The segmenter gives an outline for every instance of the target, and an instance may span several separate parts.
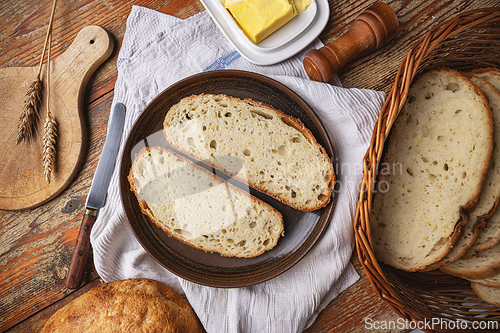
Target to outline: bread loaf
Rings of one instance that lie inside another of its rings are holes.
[[[489,164],[493,145],[493,126],[491,112],[481,91],[466,78],[454,70],[436,69],[425,73],[419,77],[409,90],[407,99],[393,127],[379,175],[378,190],[374,195],[370,225],[373,247],[378,260],[406,271],[421,270],[439,261],[448,253],[460,234],[461,229],[467,220],[467,212],[473,208],[479,196]]]
[[[183,299],[176,291],[165,285],[151,280],[143,279],[131,279],[102,284],[92,289],[65,305],[51,316],[46,323],[40,333],[72,333],[76,332],[95,333],[137,332],[192,333],[203,333],[203,327],[188,302]]]
[[[251,257],[259,255],[275,246],[279,238],[283,233],[283,222],[281,214],[269,205],[242,190],[224,182],[207,170],[162,147],[145,147],[136,156],[128,176],[131,189],[135,193],[143,213],[149,216],[151,220],[168,234],[193,247],[209,252],[217,252],[224,256]]]
[[[452,250],[439,262],[428,267],[427,270],[435,269],[451,263],[459,259],[471,248],[488,219],[495,213],[500,197],[500,92],[492,85],[480,78],[473,75],[466,75],[470,80],[480,88],[484,95],[492,112],[492,117],[494,125],[494,145],[490,164],[482,190],[478,201],[474,209],[470,212],[468,220],[464,227],[458,240],[453,246]]]
[[[472,289],[473,289],[477,296],[487,303],[494,305],[496,307],[500,307],[500,288],[497,288],[485,286],[478,283],[477,283],[472,282],[471,285]]]
[[[325,206],[329,202],[335,179],[333,166],[323,147],[319,145],[310,131],[299,121],[267,105],[248,99],[243,100],[229,96],[202,94],[188,97],[183,99],[169,110],[164,121],[164,133],[167,140],[173,147],[243,182],[247,182],[252,187],[277,199],[290,206],[303,211],[312,211]]]

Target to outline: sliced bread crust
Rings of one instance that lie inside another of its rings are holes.
[[[483,252],[497,245],[500,241],[500,212],[497,212],[490,217],[479,233],[473,244],[463,256],[464,259],[471,258],[479,252]],[[495,68],[483,68],[470,72],[474,75],[486,81],[500,91],[500,70]]]
[[[487,303],[488,303],[500,308],[500,288],[497,288],[485,286],[478,283],[476,283],[472,282],[471,285],[472,289],[473,289],[477,296]]]
[[[482,279],[468,279],[472,282],[478,283],[485,286],[491,287],[495,287],[500,288],[500,273],[490,277]]]
[[[471,75],[472,74],[483,79],[499,89],[500,85],[500,69],[496,68],[480,68],[482,69],[478,69],[471,71]]]
[[[474,243],[462,257],[464,259],[468,259],[472,258],[479,253],[487,251],[500,243],[500,211],[497,209],[484,226],[480,231]]]
[[[448,265],[441,267],[440,270],[448,274],[449,274],[471,280],[483,279],[492,277],[500,273],[500,244],[486,251],[478,253],[477,255],[469,259],[460,259]]]
[[[209,252],[216,252],[229,257],[255,257],[274,247],[284,230],[282,215],[273,207],[244,191],[221,180],[209,171],[162,147],[145,147],[136,155],[128,177],[131,189],[135,194],[143,213],[150,217],[152,221],[169,235],[190,246]]]
[[[407,100],[393,128],[383,163],[400,172],[380,172],[379,184],[386,184],[386,190],[375,193],[373,203],[370,230],[375,253],[379,260],[392,266],[408,271],[422,270],[439,261],[450,251],[468,217],[467,212],[471,210],[477,202],[489,165],[493,143],[493,125],[491,112],[480,89],[458,72],[450,69],[436,69],[423,74],[410,89]]]
[[[500,92],[495,87],[484,80],[474,75],[467,75],[468,78],[481,89],[485,97],[492,112],[492,116],[494,125],[494,145],[489,168],[477,203],[473,210],[470,212],[468,221],[464,226],[460,236],[450,252],[442,260],[430,266],[425,270],[433,270],[453,262],[459,259],[469,250],[476,240],[482,228],[495,212],[500,198]]]
[[[164,121],[164,133],[167,140],[174,148],[203,162],[211,165],[215,168],[292,207],[304,211],[312,211],[328,205],[335,182],[334,168],[324,148],[318,144],[312,133],[298,120],[268,105],[249,99],[242,100],[231,96],[221,95],[200,94],[191,96],[183,99],[169,110]]]

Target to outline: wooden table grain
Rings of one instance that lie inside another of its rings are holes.
[[[186,18],[204,10],[203,4],[196,0],[74,0],[70,1],[59,1],[55,14],[52,57],[57,57],[68,47],[82,28],[88,25],[98,25],[109,31],[115,40],[115,48],[110,58],[96,70],[88,85],[84,103],[88,134],[87,151],[84,161],[75,179],[58,197],[43,205],[33,209],[20,211],[0,211],[0,332],[37,332],[55,311],[73,299],[101,283],[95,270],[90,256],[83,286],[77,290],[68,290],[64,288],[63,282],[77,236],[83,213],[85,201],[104,142],[117,73],[116,64],[117,56],[126,27],[126,20],[133,4],[142,6],[181,18]],[[463,11],[485,7],[500,6],[500,0],[473,1],[469,0],[401,1],[386,1],[397,14],[401,27],[397,37],[382,49],[351,62],[338,74],[344,87],[367,88],[388,92],[400,63],[411,46],[425,35],[430,28]],[[51,0],[2,0],[0,8],[0,67],[19,66],[36,66],[39,61],[51,10]],[[325,308],[307,332],[366,332],[365,319],[384,321],[393,321],[398,319],[397,315],[373,292],[354,251],[351,261],[362,278],[358,282],[345,291]],[[350,23],[374,1],[350,0],[329,0],[330,16],[327,26],[319,37],[325,44],[333,41],[348,29]]]

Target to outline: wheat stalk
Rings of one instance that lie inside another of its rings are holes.
[[[57,131],[57,123],[54,116],[48,111],[44,126],[43,145],[43,154],[42,154],[44,174],[46,182],[50,183],[53,170],[55,162],[56,151],[55,147],[56,143]]]
[[[55,164],[56,144],[56,137],[58,136],[57,127],[57,123],[55,117],[51,114],[49,105],[50,99],[50,64],[51,42],[52,37],[50,35],[48,44],[47,73],[47,96],[46,100],[47,110],[47,115],[44,126],[44,133],[42,143],[42,157],[44,173],[45,179],[47,183],[50,183],[54,165]]]
[[[17,134],[15,140],[16,144],[18,144],[24,140],[31,141],[36,131],[36,126],[39,119],[42,91],[42,81],[40,76],[42,68],[44,56],[47,48],[47,44],[52,32],[53,21],[55,10],[57,0],[53,0],[53,4],[48,29],[44,45],[36,79],[30,86],[24,102],[24,108],[20,116],[17,127]]]
[[[42,82],[39,75],[36,80],[31,84],[27,93],[24,103],[24,109],[19,119],[17,127],[17,133],[15,141],[17,145],[24,140],[31,141],[36,129],[36,124],[39,117],[39,113],[41,102]]]

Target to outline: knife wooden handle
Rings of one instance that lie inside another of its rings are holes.
[[[357,17],[347,32],[336,40],[328,44],[317,50],[315,49],[307,51],[303,62],[304,68],[311,79],[322,82],[330,82],[335,74],[348,62],[362,54],[377,50],[390,40],[397,34],[399,27],[399,23],[395,13],[388,5],[382,2],[375,2]]]
[[[91,210],[87,209],[83,217],[82,223],[79,232],[76,245],[72,257],[66,278],[64,282],[67,289],[76,289],[82,284],[87,259],[90,247],[90,235],[92,227],[96,219],[97,210]]]

